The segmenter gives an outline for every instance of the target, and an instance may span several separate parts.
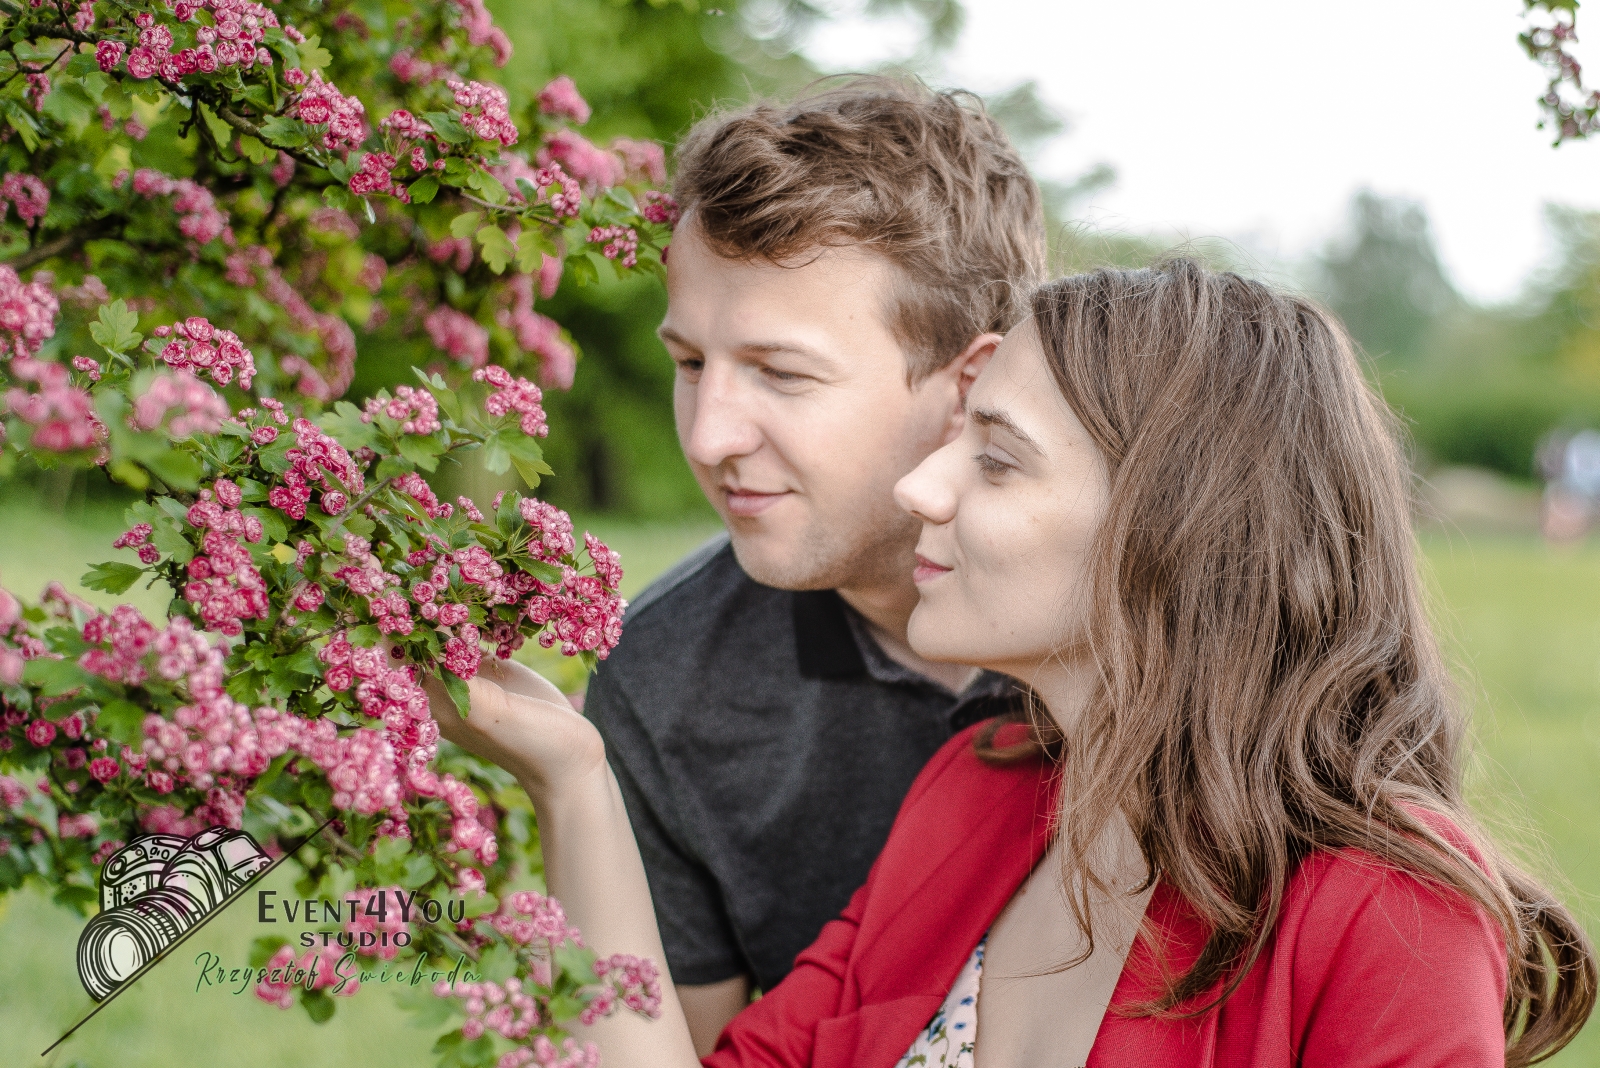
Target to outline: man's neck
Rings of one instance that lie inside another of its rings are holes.
[[[980,670],[967,665],[930,661],[920,656],[910,646],[907,639],[907,628],[910,615],[917,603],[918,596],[914,585],[908,581],[902,586],[861,589],[837,589],[839,596],[862,617],[869,632],[885,654],[898,663],[943,685],[954,693],[961,693],[977,676]]]

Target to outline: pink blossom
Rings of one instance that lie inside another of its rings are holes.
[[[462,109],[460,122],[480,140],[497,141],[508,147],[516,143],[519,135],[515,125],[510,119],[506,94],[499,86],[474,81],[465,83],[453,79],[446,84],[453,91],[455,104]]]
[[[538,94],[538,104],[543,113],[557,117],[570,119],[580,125],[589,121],[591,110],[579,93],[573,80],[564,74],[549,82]]]
[[[6,175],[0,182],[0,218],[4,217],[5,201],[14,206],[19,217],[27,227],[32,227],[47,211],[50,200],[50,191],[36,175],[14,172]]]
[[[187,371],[180,371],[175,374],[161,373],[154,378],[145,393],[135,400],[131,422],[137,429],[152,430],[165,424],[172,437],[181,439],[197,433],[208,434],[216,433],[230,414],[227,404],[221,397]]]
[[[394,398],[386,400],[381,397],[369,398],[365,405],[363,420],[370,422],[373,416],[381,414],[400,423],[399,430],[401,434],[429,435],[440,429],[437,402],[431,392],[406,385],[396,387]]]
[[[32,393],[16,386],[8,390],[5,397],[8,410],[34,427],[31,442],[33,447],[58,452],[70,452],[104,443],[107,430],[95,414],[90,396],[85,390],[71,385],[68,370],[62,365],[19,357],[13,361],[12,369],[19,380],[37,383],[40,391]]]
[[[98,829],[98,820],[94,815],[86,813],[74,815],[61,812],[58,816],[58,833],[60,838],[92,837]]]
[[[487,415],[498,417],[515,411],[520,417],[520,430],[530,436],[547,436],[548,428],[542,404],[542,391],[524,377],[513,379],[504,368],[495,366],[480,369],[472,374],[475,381],[486,381],[495,388],[483,403]]]
[[[217,329],[204,317],[192,317],[171,327],[171,339],[159,352],[166,365],[175,370],[209,374],[219,385],[228,385],[237,373],[241,388],[249,389],[256,371],[252,353],[232,331]]]
[[[33,281],[24,284],[11,267],[0,263],[0,356],[6,355],[6,348],[17,357],[35,356],[44,341],[53,336],[60,309],[59,302],[43,272],[36,274]]]
[[[551,135],[537,156],[540,166],[547,166],[553,162],[560,163],[566,171],[581,183],[585,192],[592,196],[600,189],[616,185],[626,177],[626,166],[618,154],[599,148],[571,129],[562,129]]]
[[[291,114],[308,124],[329,127],[322,137],[322,147],[329,150],[357,148],[368,136],[364,108],[361,101],[352,96],[345,96],[333,85],[324,81],[320,71],[312,71],[308,81],[291,110]]]
[[[619,225],[604,226],[591,229],[588,242],[597,244],[604,243],[603,254],[607,259],[619,260],[624,267],[636,266],[637,258],[638,234],[633,228]]]
[[[40,718],[30,722],[24,732],[26,738],[33,745],[40,748],[48,747],[56,736],[57,730],[55,724],[48,720]]]
[[[98,782],[107,783],[121,774],[122,768],[116,759],[108,757],[100,757],[88,763],[89,774]]]
[[[681,210],[676,200],[668,194],[658,190],[645,190],[640,197],[642,215],[649,221],[671,227],[675,227],[681,216]]]
[[[615,138],[609,148],[621,158],[628,175],[645,179],[656,186],[662,184],[666,178],[665,156],[663,148],[657,142],[636,140],[623,137]]]
[[[423,324],[435,346],[447,353],[449,357],[469,367],[482,368],[488,359],[488,332],[472,318],[446,305],[441,305],[428,314]]]

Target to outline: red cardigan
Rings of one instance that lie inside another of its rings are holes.
[[[1497,924],[1464,900],[1376,862],[1368,853],[1343,850],[1312,854],[1289,879],[1281,920],[1261,957],[1223,1008],[1191,1020],[1161,1020],[1114,1011],[1146,1001],[1158,990],[1149,943],[1136,942],[1090,1053],[1086,1068],[1173,1066],[1264,1068],[1286,1066],[1504,1066],[1502,1011],[1508,978],[1507,957]],[[975,757],[970,727],[941,748],[913,784],[879,859],[841,916],[827,925],[782,982],[732,1020],[703,1064],[709,1068],[893,1068],[942,1003],[973,949],[1040,858],[1048,843],[1054,783],[1043,761],[994,768]],[[1158,882],[1146,916],[1167,948],[1169,967],[1187,968],[1203,944],[1205,928],[1181,896]]]

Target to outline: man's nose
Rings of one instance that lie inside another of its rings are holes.
[[[684,451],[693,463],[706,467],[715,467],[730,459],[752,454],[760,447],[762,436],[754,409],[754,399],[742,381],[737,368],[708,361],[694,390],[689,413],[690,423],[684,435]]]

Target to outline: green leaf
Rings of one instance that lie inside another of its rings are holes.
[[[239,138],[240,151],[253,163],[259,165],[267,162],[276,156],[275,150],[267,146],[253,136],[244,135]]]
[[[311,128],[308,124],[282,116],[273,116],[260,124],[261,134],[274,145],[280,147],[299,147],[305,145],[310,138]]]
[[[502,433],[497,433],[488,438],[485,443],[483,463],[485,468],[492,473],[501,474],[509,469],[511,461],[511,454],[504,443]]]
[[[262,523],[264,539],[282,544],[288,538],[288,527],[283,513],[274,508],[247,508],[240,509],[247,516],[254,516]],[[294,558],[294,550],[290,547],[290,559]],[[289,561],[280,559],[284,564]],[[274,548],[274,556],[278,555]]]
[[[423,118],[433,129],[442,141],[451,144],[465,144],[473,139],[472,134],[450,113],[436,111],[424,113]]]
[[[143,568],[120,562],[103,562],[92,566],[90,571],[84,574],[80,579],[80,583],[86,588],[114,594],[121,594],[130,588],[145,572]]]
[[[519,505],[522,498],[520,494],[514,491],[504,493],[495,516],[496,524],[502,535],[508,537],[524,522],[521,515]]]
[[[320,36],[313,35],[298,44],[297,49],[301,67],[308,72],[322,70],[332,63],[332,57],[329,51],[320,47]]]
[[[66,659],[61,660],[41,658],[25,662],[23,678],[26,683],[39,686],[44,696],[59,696],[83,685],[92,678],[72,660]]]
[[[439,188],[439,182],[432,174],[428,174],[412,183],[408,188],[408,194],[414,203],[423,204],[430,203],[436,195]]]
[[[325,1023],[332,1018],[336,1010],[336,1006],[334,1000],[321,990],[302,992],[301,997],[301,1002],[308,1014],[314,1022],[321,1024]]]
[[[407,859],[402,873],[396,882],[405,889],[418,889],[433,878],[437,870],[431,858],[425,855],[414,855]]]
[[[489,225],[477,230],[476,237],[482,248],[482,258],[494,273],[498,274],[502,273],[516,254],[516,250],[503,230],[496,225]]]
[[[532,463],[512,454],[510,462],[529,489],[535,489],[539,486],[542,474],[554,472],[542,463]]]
[[[120,298],[99,308],[97,321],[90,324],[90,333],[96,343],[113,352],[125,353],[138,344],[144,337],[136,331],[138,315],[129,308],[125,300]]]
[[[508,945],[497,944],[484,952],[480,958],[476,969],[487,982],[501,982],[516,974],[518,960]]]
[[[143,741],[143,724],[147,714],[146,710],[125,700],[115,699],[102,704],[100,711],[95,721],[96,730],[121,743],[137,748]]]
[[[562,975],[571,979],[579,985],[591,985],[599,980],[594,971],[596,956],[593,950],[565,942],[555,950],[554,962]]]
[[[172,449],[151,460],[146,462],[146,466],[172,488],[184,490],[196,490],[203,471],[200,461],[188,452]]]
[[[31,153],[37,149],[39,142],[38,130],[32,117],[16,100],[7,100],[4,104],[4,111],[7,122],[22,140],[26,150]]]
[[[200,115],[212,137],[217,144],[225,147],[231,142],[233,135],[233,128],[224,120],[215,114],[209,106],[204,103],[199,103]]]
[[[493,204],[503,204],[508,201],[509,196],[503,184],[495,177],[486,170],[476,166],[467,178],[469,187],[478,190],[484,198]]]
[[[482,218],[482,213],[477,211],[470,211],[454,217],[450,225],[450,233],[457,238],[466,238],[476,230]]]
[[[545,254],[544,246],[546,243],[535,228],[530,227],[519,234],[516,244],[516,261],[518,269],[524,273],[532,273],[538,270]]]
[[[250,967],[255,968],[263,967],[277,952],[282,946],[290,944],[288,939],[281,936],[261,936],[252,941],[248,959]]]
[[[362,447],[376,444],[376,430],[372,423],[362,420],[362,411],[349,401],[340,401],[335,404],[333,412],[324,414],[317,423],[351,452]]]
[[[423,470],[433,472],[437,466],[438,457],[444,450],[444,444],[434,436],[401,435],[398,444],[398,451],[404,458]]]
[[[448,693],[462,718],[466,718],[470,709],[470,694],[467,682],[449,671],[441,672],[441,679]],[[34,661],[30,663],[39,663]]]

